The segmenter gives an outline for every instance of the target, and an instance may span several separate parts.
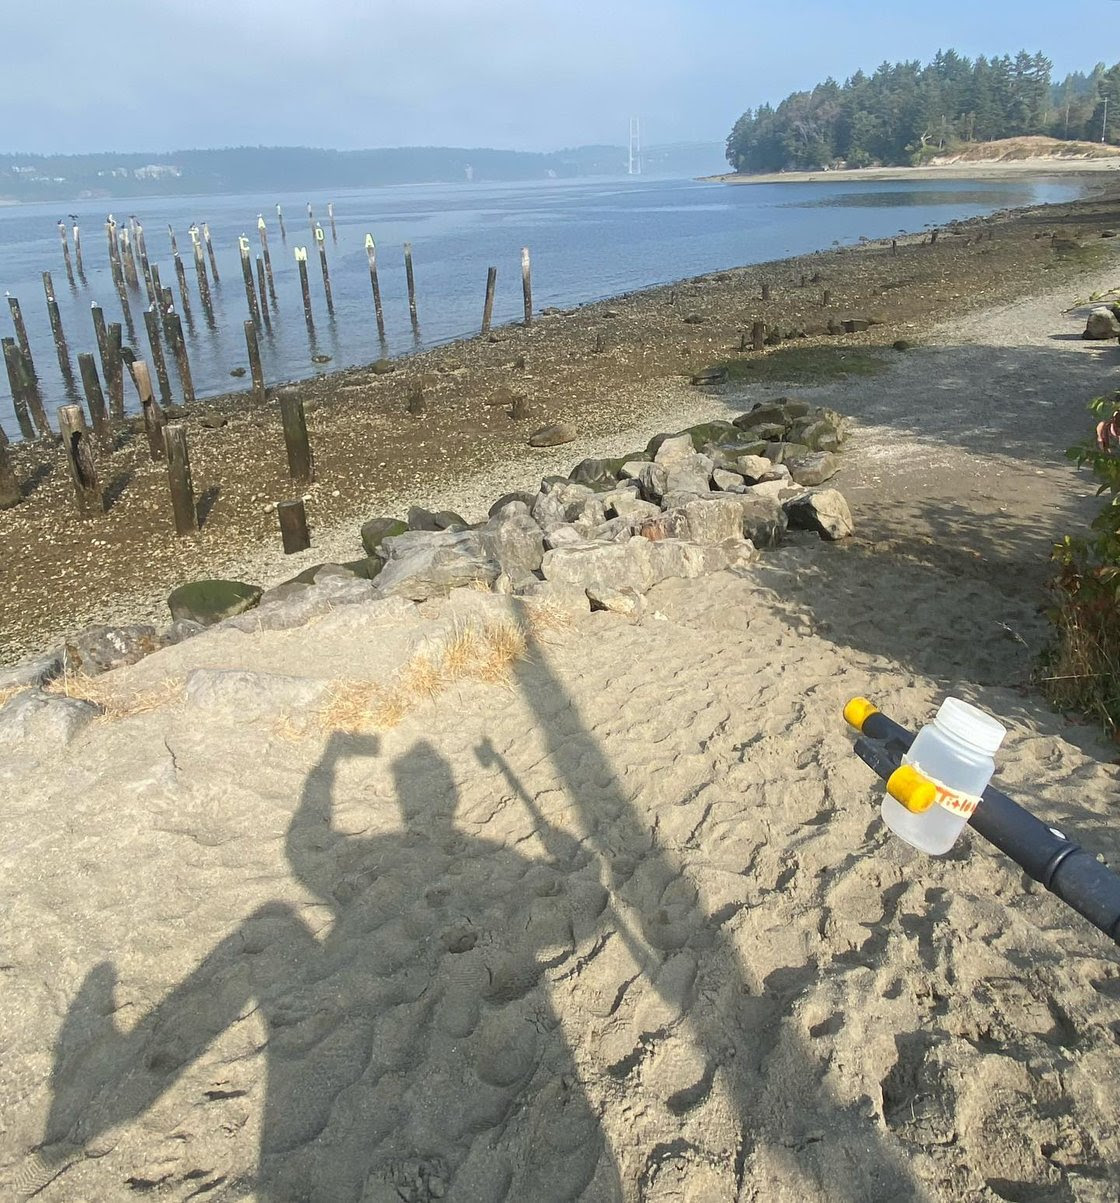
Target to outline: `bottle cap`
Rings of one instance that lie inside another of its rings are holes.
[[[975,707],[957,698],[949,697],[943,702],[936,715],[935,722],[948,733],[986,755],[992,755],[997,751],[1006,735],[1006,728],[994,718]]]
[[[870,715],[878,712],[878,708],[864,697],[853,697],[844,707],[843,716],[846,722],[858,731],[862,731],[864,725]]]
[[[920,814],[930,809],[937,800],[937,790],[935,785],[925,777],[912,765],[904,764],[892,773],[887,782],[887,793],[912,813]]]

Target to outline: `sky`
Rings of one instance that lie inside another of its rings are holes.
[[[429,144],[547,151],[591,143],[626,143],[629,117],[639,117],[645,144],[723,140],[744,109],[887,60],[926,59],[949,45],[969,56],[1040,49],[1054,60],[1056,75],[1120,58],[1120,22],[1104,21],[1089,39],[1082,21],[1056,19],[1052,0],[940,0],[935,4],[817,0],[595,0],[192,0],[2,0],[6,89],[0,128],[0,150],[21,152],[150,151],[245,145],[304,145],[348,149]]]

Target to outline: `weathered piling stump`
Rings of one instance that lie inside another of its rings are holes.
[[[410,383],[406,407],[408,414],[415,416],[426,412],[426,403],[423,383],[419,380],[415,380]]]
[[[262,214],[258,214],[258,230],[265,272],[268,281],[269,295],[273,305],[277,305],[277,299],[269,248],[266,224]],[[264,299],[264,290],[262,285],[261,292],[262,307]]]
[[[304,309],[305,319],[309,327],[313,327],[313,315],[307,268],[307,252],[305,247],[296,246],[293,250],[299,273]]]
[[[324,233],[320,225],[315,223],[315,237],[320,261],[327,308],[329,314],[333,316],[334,312],[333,301],[327,257],[325,247],[325,238]]]
[[[418,335],[418,323],[415,282],[412,254],[412,246],[410,242],[405,242],[403,248],[406,273],[406,280],[411,323],[414,335]]]
[[[76,283],[71,256],[67,231],[64,221],[58,220],[58,227],[63,254],[65,268],[69,284],[72,288],[76,287]]]
[[[0,426],[0,509],[4,509],[16,504],[22,500],[22,494],[8,450],[8,437]]]
[[[119,235],[121,258],[125,278],[129,287],[139,290],[139,277],[128,226],[120,228]]]
[[[771,297],[771,288],[769,282],[763,282],[761,286],[761,300],[764,302],[768,302]]]
[[[202,229],[203,240],[206,248],[212,276],[215,284],[221,283],[210,233],[207,222],[202,222]]]
[[[307,204],[307,213],[309,230],[313,241],[315,238],[315,233],[316,223],[314,217],[312,205],[309,201]]]
[[[106,234],[108,244],[111,274],[115,285],[119,289],[123,282],[123,272],[120,261],[119,246],[117,240],[116,224],[112,214],[109,214],[105,224]]]
[[[266,394],[264,377],[256,326],[251,320],[245,320],[244,329],[253,387],[253,399],[262,404],[266,399]]]
[[[197,224],[192,224],[188,231],[191,239],[198,288],[201,302],[209,320],[213,321],[213,308],[200,232]]]
[[[21,352],[33,375],[35,371],[26,327],[18,299],[6,293],[16,334]]]
[[[277,217],[281,235],[282,242],[286,243],[286,230],[281,206],[278,202],[276,206]]]
[[[259,327],[262,323],[260,312],[258,306],[251,262],[249,240],[244,234],[238,237],[238,244],[245,290],[249,312],[255,324]]]
[[[186,405],[193,405],[195,401],[195,395],[185,340],[180,316],[173,312],[170,316],[170,321],[176,362],[183,393],[183,400]]]
[[[297,483],[309,484],[313,478],[313,459],[309,441],[303,402],[293,390],[284,390],[280,395],[281,417],[289,468],[290,478]]]
[[[264,265],[261,256],[256,256],[256,267],[257,289],[259,297],[261,315],[266,329],[271,331],[271,319],[268,304],[266,300],[266,277]]]
[[[78,356],[79,369],[93,429],[103,445],[108,439],[110,434],[109,419],[105,399],[98,376],[95,359],[92,353],[82,352]]]
[[[180,294],[182,312],[190,326],[192,320],[189,294],[186,277],[185,268],[178,250],[177,240],[173,229],[169,224],[168,228],[175,271]]]
[[[831,302],[831,292],[827,289],[823,291],[821,303],[823,307],[828,307]]]
[[[328,216],[332,232],[332,239],[336,244],[338,239],[335,218],[333,202],[329,202],[327,208]]]
[[[155,297],[151,274],[151,266],[148,256],[144,231],[141,222],[135,221],[134,234],[136,245],[136,250],[140,260],[140,266],[149,305],[153,302]]]
[[[152,363],[155,369],[161,398],[164,404],[170,404],[172,400],[169,375],[159,333],[160,325],[160,316],[154,306],[144,311],[144,320],[149,344]]]
[[[125,416],[124,407],[124,375],[122,353],[122,327],[120,323],[109,323],[107,327],[107,342],[108,358],[107,381],[109,392],[109,401],[110,413],[114,421],[123,421]]]
[[[896,239],[892,239],[891,247],[892,255],[897,255],[898,251],[898,243]]]
[[[78,276],[85,283],[85,278],[81,241],[80,228],[76,218],[72,214],[72,234],[74,245],[75,260]]]
[[[487,273],[484,306],[481,329],[481,334],[486,335],[490,330],[493,308],[497,271],[496,266],[489,266]]]
[[[365,245],[373,295],[376,321],[378,332],[379,342],[384,346],[386,339],[384,318],[381,294],[379,284],[376,254],[376,244],[372,234],[367,233],[365,237]]]
[[[760,320],[753,322],[751,336],[752,344],[752,348],[755,352],[759,352],[763,350],[765,346],[766,336],[766,323]]]
[[[523,290],[524,322],[524,327],[530,327],[532,322],[532,294],[530,253],[528,247],[522,247],[521,252],[521,269]]]
[[[164,452],[168,467],[168,475],[174,523],[177,534],[181,536],[194,533],[198,529],[197,514],[187,441],[186,427],[181,424],[169,424],[162,429]]]
[[[308,549],[311,544],[304,501],[300,498],[280,502],[277,506],[277,512],[281,533],[284,554],[292,554]]]
[[[165,452],[163,430],[166,425],[166,418],[161,407],[154,397],[148,365],[142,360],[136,360],[132,366],[132,371],[139,395],[150,456],[153,462],[164,458]]]
[[[15,340],[6,336],[0,342],[3,352],[12,398],[14,410],[21,435],[25,439],[30,440],[36,438],[36,431],[31,419],[26,366],[21,351]]]
[[[592,349],[592,354],[601,354],[605,352],[606,348],[606,340],[603,332],[597,332]]]
[[[105,505],[100,483],[92,444],[80,405],[65,405],[57,409],[58,422],[75,492],[75,501],[80,516],[88,518],[104,511]]]
[[[51,329],[61,372],[70,391],[74,391],[74,378],[67,345],[61,321],[60,313],[54,291],[50,272],[43,272],[42,277]]]

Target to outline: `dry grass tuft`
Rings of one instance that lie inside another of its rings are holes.
[[[0,706],[2,706],[13,697],[32,688],[29,686],[21,685],[0,689]]]
[[[149,688],[135,692],[123,691],[110,674],[91,676],[79,673],[65,673],[42,686],[45,692],[91,703],[99,708],[102,720],[119,720],[155,710],[181,700],[184,683],[183,677],[170,677]]]
[[[513,664],[525,656],[527,649],[526,631],[514,621],[503,621],[457,628],[444,643],[423,649],[404,666],[391,686],[387,687],[371,682],[338,682],[332,690],[326,706],[319,712],[315,726],[322,730],[384,730],[395,726],[419,705],[434,698],[456,682],[470,678],[487,684],[508,684]]]

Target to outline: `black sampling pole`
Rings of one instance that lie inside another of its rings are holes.
[[[1036,880],[1114,941],[1120,944],[1120,877],[1058,828],[1047,825],[997,789],[989,785],[968,822],[980,834]],[[863,719],[854,750],[884,781],[893,773],[916,736],[876,710]]]

